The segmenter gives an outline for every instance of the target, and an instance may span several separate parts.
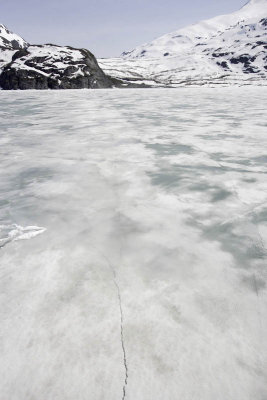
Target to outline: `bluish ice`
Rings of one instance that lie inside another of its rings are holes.
[[[227,88],[52,91],[0,92],[0,272],[1,276],[0,299],[1,336],[0,353],[0,400],[265,400],[267,396],[267,290],[266,286],[267,246],[267,93],[265,87]]]

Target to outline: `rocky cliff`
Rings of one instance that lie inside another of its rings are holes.
[[[4,90],[19,89],[23,90],[28,89],[70,89],[93,88],[108,88],[113,86],[114,82],[111,78],[107,77],[98,65],[97,61],[93,54],[84,49],[76,49],[69,47],[63,47],[50,44],[45,45],[31,45],[26,48],[16,51],[12,56],[11,62],[4,66],[0,78],[0,85]]]
[[[66,47],[49,44],[41,45],[31,45],[19,36],[8,30],[4,25],[0,25],[0,87],[5,90],[48,89],[67,89],[100,88],[109,88],[115,85],[120,86],[119,81],[111,78],[106,75],[99,66],[97,60],[91,52],[85,49],[77,49],[67,46]]]

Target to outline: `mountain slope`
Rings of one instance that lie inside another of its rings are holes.
[[[25,40],[18,35],[8,30],[4,25],[0,24],[0,73],[2,69],[7,63],[11,62],[13,54],[18,50],[21,49],[25,48],[29,45],[28,44]]]
[[[252,0],[238,11],[228,15],[219,16],[179,30],[161,37],[147,44],[141,46],[129,52],[123,53],[121,58],[110,60],[100,60],[101,67],[109,74],[125,79],[125,81],[136,80],[152,83],[154,85],[175,86],[193,84],[201,85],[206,84],[252,83],[264,84],[267,76],[267,65],[266,54],[267,44],[266,40],[267,30],[267,0]]]
[[[48,44],[46,45],[30,45],[25,49],[20,50],[14,53],[11,62],[5,66],[0,77],[0,86],[4,89],[8,90],[15,89],[71,89],[112,87],[114,83],[110,78],[105,75],[98,65],[97,61],[91,52],[84,49],[75,49],[71,47],[65,47]]]
[[[18,50],[19,49],[24,48],[28,46],[28,43],[22,38],[19,35],[15,34],[7,29],[4,25],[0,24],[0,49]]]
[[[177,52],[182,52],[185,48],[187,51],[189,47],[198,45],[204,41],[207,43],[211,40],[217,38],[219,42],[225,33],[238,26],[241,27],[243,22],[247,21],[253,23],[251,21],[258,22],[265,17],[267,17],[267,0],[252,0],[243,7],[234,13],[220,16],[194,24],[163,36],[151,42],[138,47],[132,51],[122,55],[128,58],[153,57],[164,57],[167,51],[169,56],[173,55],[177,55]],[[235,32],[229,32],[233,35]]]
[[[100,68],[94,55],[85,49],[77,49],[66,46],[58,46],[49,44],[43,45],[31,45],[19,36],[8,30],[4,25],[0,25],[0,87],[5,90],[20,89],[69,89],[92,88],[108,88],[120,83],[107,76]]]

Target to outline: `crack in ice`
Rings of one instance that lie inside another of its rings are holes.
[[[115,285],[117,288],[119,304],[120,309],[121,329],[121,343],[123,354],[124,363],[125,373],[125,379],[123,389],[123,393],[122,400],[124,400],[126,396],[126,387],[128,383],[128,369],[126,353],[124,341],[124,323],[122,306],[120,290],[120,288],[116,280],[116,272],[114,275],[114,281]]]
[[[123,356],[123,362],[125,373],[125,377],[123,386],[122,391],[123,392],[122,396],[122,400],[125,400],[126,396],[126,389],[128,382],[128,370],[127,357],[124,338],[124,320],[122,303],[121,296],[121,292],[120,287],[117,280],[117,275],[116,271],[114,267],[107,256],[97,249],[97,247],[93,245],[92,247],[94,247],[101,255],[105,260],[111,272],[112,273],[114,286],[116,287],[120,313],[120,327],[121,345]],[[120,259],[121,257],[121,248],[120,250]]]
[[[112,272],[114,285],[116,286],[118,299],[119,303],[120,317],[120,324],[121,340],[121,344],[123,355],[123,360],[125,372],[125,378],[123,387],[123,391],[122,400],[126,399],[126,389],[128,382],[128,368],[126,351],[124,339],[124,320],[122,304],[121,297],[121,292],[120,287],[117,280],[117,276],[115,268],[113,267],[108,258],[104,255],[103,255],[111,271]]]

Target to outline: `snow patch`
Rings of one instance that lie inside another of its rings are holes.
[[[0,248],[2,248],[9,243],[14,241],[23,240],[27,240],[35,237],[45,232],[47,228],[35,226],[31,226],[23,227],[19,225],[15,224],[10,224],[12,225],[0,225]]]

